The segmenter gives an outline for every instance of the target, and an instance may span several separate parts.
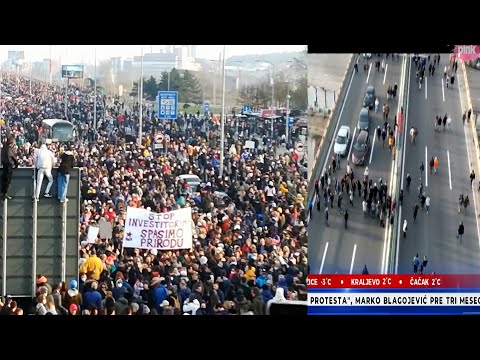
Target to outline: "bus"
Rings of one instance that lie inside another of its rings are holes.
[[[65,120],[57,119],[45,119],[42,123],[42,138],[49,139],[53,142],[69,142],[74,140],[74,125],[70,122]]]

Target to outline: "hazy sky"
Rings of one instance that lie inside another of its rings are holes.
[[[129,57],[140,55],[142,46],[145,53],[152,52],[157,52],[161,49],[165,49],[166,45],[52,45],[52,58],[57,59],[61,56],[63,64],[68,63],[81,63],[83,58],[84,63],[94,63],[95,47],[97,50],[97,60],[118,56]],[[226,57],[237,55],[246,55],[265,54],[275,52],[303,51],[307,45],[226,45]],[[37,61],[50,57],[50,45],[0,45],[0,60],[6,60],[8,51],[25,51],[25,60]],[[223,45],[197,45],[196,52],[197,57],[218,60],[220,51],[222,51]]]

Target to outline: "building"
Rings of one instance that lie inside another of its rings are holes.
[[[175,54],[171,53],[148,53],[143,55],[143,72],[145,77],[153,76],[156,77],[160,77],[163,71],[170,71],[174,68],[180,69],[179,68],[180,63],[178,58]],[[132,63],[133,67],[133,72],[136,74],[140,74],[141,70],[141,66],[142,60],[141,56],[135,56]]]

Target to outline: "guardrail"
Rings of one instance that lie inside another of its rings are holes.
[[[407,53],[404,58],[403,70],[404,72],[402,97],[399,100],[403,109],[403,119],[401,132],[397,132],[396,145],[397,149],[394,164],[394,173],[391,182],[392,182],[391,195],[396,204],[396,214],[394,213],[394,223],[389,227],[387,237],[391,238],[390,239],[387,244],[388,248],[387,249],[385,271],[387,274],[391,274],[395,273],[399,240],[398,233],[399,226],[401,226],[400,220],[401,222],[402,207],[399,200],[400,192],[398,188],[401,190],[402,186],[403,171],[402,166],[405,152],[408,130],[407,126],[408,110],[408,102],[410,81],[411,61],[411,57]]]
[[[308,188],[307,201],[313,201],[315,196],[314,185],[314,181],[319,176],[326,159],[330,145],[335,135],[334,132],[339,119],[339,113],[346,99],[346,94],[350,79],[347,74],[353,74],[354,69],[354,65],[357,61],[359,55],[352,54],[349,64],[346,71],[343,83],[339,91],[337,100],[328,120],[327,129],[321,143],[320,144],[314,161],[315,163],[311,172]]]

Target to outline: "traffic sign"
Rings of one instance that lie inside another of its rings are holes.
[[[295,148],[297,152],[302,153],[304,150],[304,146],[303,142],[297,142],[295,146]]]
[[[178,112],[178,91],[158,91],[158,118],[163,120],[168,119],[176,120]]]
[[[204,103],[204,113],[208,113],[209,111],[209,104],[206,100]]]
[[[162,143],[163,139],[163,134],[161,132],[157,132],[155,135],[154,139],[156,144],[158,144]]]
[[[251,111],[251,107],[250,106],[245,104],[244,106],[243,104],[243,108],[242,110],[245,114],[245,112],[249,112]]]
[[[294,123],[294,119],[293,117],[289,117],[288,120],[288,126],[291,127],[292,127]]]

